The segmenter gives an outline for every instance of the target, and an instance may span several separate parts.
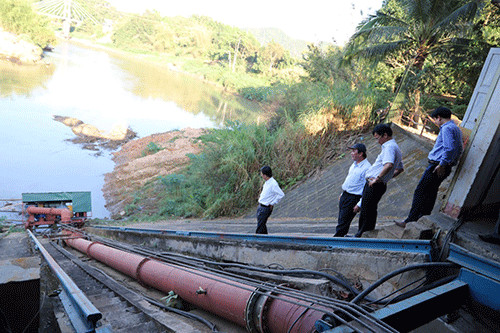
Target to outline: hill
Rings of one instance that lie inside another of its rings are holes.
[[[277,28],[251,28],[247,29],[243,29],[253,34],[262,45],[266,45],[273,41],[280,44],[287,50],[288,50],[293,57],[300,58],[302,57],[302,53],[307,50],[307,45],[311,43],[303,40],[294,39],[290,37],[283,31]]]

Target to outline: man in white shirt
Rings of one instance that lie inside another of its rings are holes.
[[[378,203],[387,189],[387,182],[400,174],[404,171],[402,160],[402,154],[400,149],[396,142],[392,137],[393,133],[391,127],[387,124],[378,124],[372,131],[373,136],[381,146],[382,149],[376,160],[366,172],[366,181],[360,203],[355,208],[355,212],[360,211],[359,224],[359,229],[355,236],[360,238],[364,231],[374,230],[376,224]]]
[[[349,169],[348,174],[342,186],[343,191],[339,198],[339,213],[338,222],[334,236],[335,237],[344,237],[348,232],[351,223],[356,214],[354,208],[361,198],[364,186],[366,182],[365,175],[371,165],[366,158],[366,145],[359,143],[347,148],[351,149],[351,157],[354,162],[352,164]]]
[[[272,212],[274,206],[284,197],[284,193],[280,188],[276,180],[272,176],[272,169],[268,166],[263,166],[260,171],[261,175],[265,182],[261,193],[258,202],[259,202],[259,206],[257,210],[257,219],[258,225],[256,231],[257,234],[266,234],[268,233],[266,224],[268,219]]]

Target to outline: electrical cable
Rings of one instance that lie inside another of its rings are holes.
[[[378,299],[373,302],[368,303],[367,305],[378,304],[379,304],[384,300],[397,293],[412,285],[421,281],[425,279],[426,277],[424,276],[407,284],[404,286]],[[384,307],[392,302],[392,299],[384,303]],[[421,284],[415,288],[414,289],[418,288],[423,285]],[[425,282],[426,281],[422,282],[425,283]]]
[[[216,325],[202,317],[187,311],[182,310],[167,306],[150,297],[143,294],[142,296],[149,302],[167,311],[175,313],[188,318],[196,320],[202,323],[207,326],[211,329],[211,332],[219,332],[216,326]]]
[[[457,266],[453,263],[439,262],[429,262],[427,263],[423,263],[407,266],[396,270],[392,272],[385,275],[381,278],[376,281],[366,289],[355,297],[351,302],[357,304],[362,300],[370,293],[383,283],[391,278],[404,272],[413,270],[418,269],[428,268],[447,267],[452,268]]]
[[[434,288],[438,286],[442,285],[454,280],[459,276],[457,275],[451,275],[422,286],[420,287],[397,296],[392,299],[390,303],[393,303],[401,301],[413,296]]]
[[[366,325],[357,317],[349,313],[354,311],[356,315],[366,319],[386,331],[390,331],[393,329],[383,322],[370,316],[368,312],[360,307],[354,308],[352,303],[344,302],[335,300],[327,299],[327,302],[325,306],[341,311],[361,324]],[[325,303],[326,298],[318,297],[318,295],[311,296],[301,291],[300,293],[296,290],[280,288],[280,295],[270,295],[270,297],[284,301],[299,306],[304,307],[304,303],[300,303],[281,297],[283,296],[298,297],[305,300],[310,299],[315,302],[319,302],[320,305]],[[155,257],[159,257],[152,251],[146,251],[143,249],[138,250],[137,248],[132,249],[128,246],[121,246],[114,243],[110,244],[107,244],[115,248],[125,248],[130,251],[135,252],[140,252],[144,255],[145,253],[151,257],[152,253]],[[342,319],[330,311],[327,311],[323,308],[307,307],[322,312],[331,316],[336,317],[340,320]],[[263,295],[268,296],[265,291],[261,291],[245,288],[235,284],[234,286]],[[261,281],[254,280],[250,282],[255,288],[262,287]],[[216,280],[215,278],[198,273],[193,273],[195,274]],[[232,280],[241,282],[241,276],[237,275],[238,280],[235,278]],[[101,243],[112,243],[104,239],[103,238]],[[234,285],[231,283],[225,282],[229,285]],[[229,278],[224,275],[224,279]],[[102,237],[94,237],[98,239]],[[297,273],[296,269],[294,272]]]

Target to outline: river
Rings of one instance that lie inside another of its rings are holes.
[[[246,123],[254,122],[260,112],[258,105],[224,92],[214,86],[175,71],[169,70],[168,66],[149,63],[138,59],[61,41],[47,57],[48,66],[28,67],[6,64],[0,64],[0,147],[2,154],[0,161],[0,201],[6,199],[20,199],[23,193],[77,191],[92,191],[92,218],[109,218],[102,192],[104,174],[113,171],[112,150],[89,150],[70,141],[76,137],[69,127],[52,119],[54,115],[77,118],[104,131],[109,131],[117,125],[128,127],[142,137],[175,129],[220,127],[228,120]],[[0,212],[0,217],[10,215]]]

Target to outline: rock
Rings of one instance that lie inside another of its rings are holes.
[[[73,126],[72,129],[73,133],[74,133],[79,136],[84,136],[96,138],[103,138],[104,136],[102,132],[96,127],[88,124],[83,123],[76,126]]]
[[[69,127],[77,126],[84,123],[80,120],[75,118],[62,116],[54,115],[53,118],[56,121],[58,121],[64,124]]]

